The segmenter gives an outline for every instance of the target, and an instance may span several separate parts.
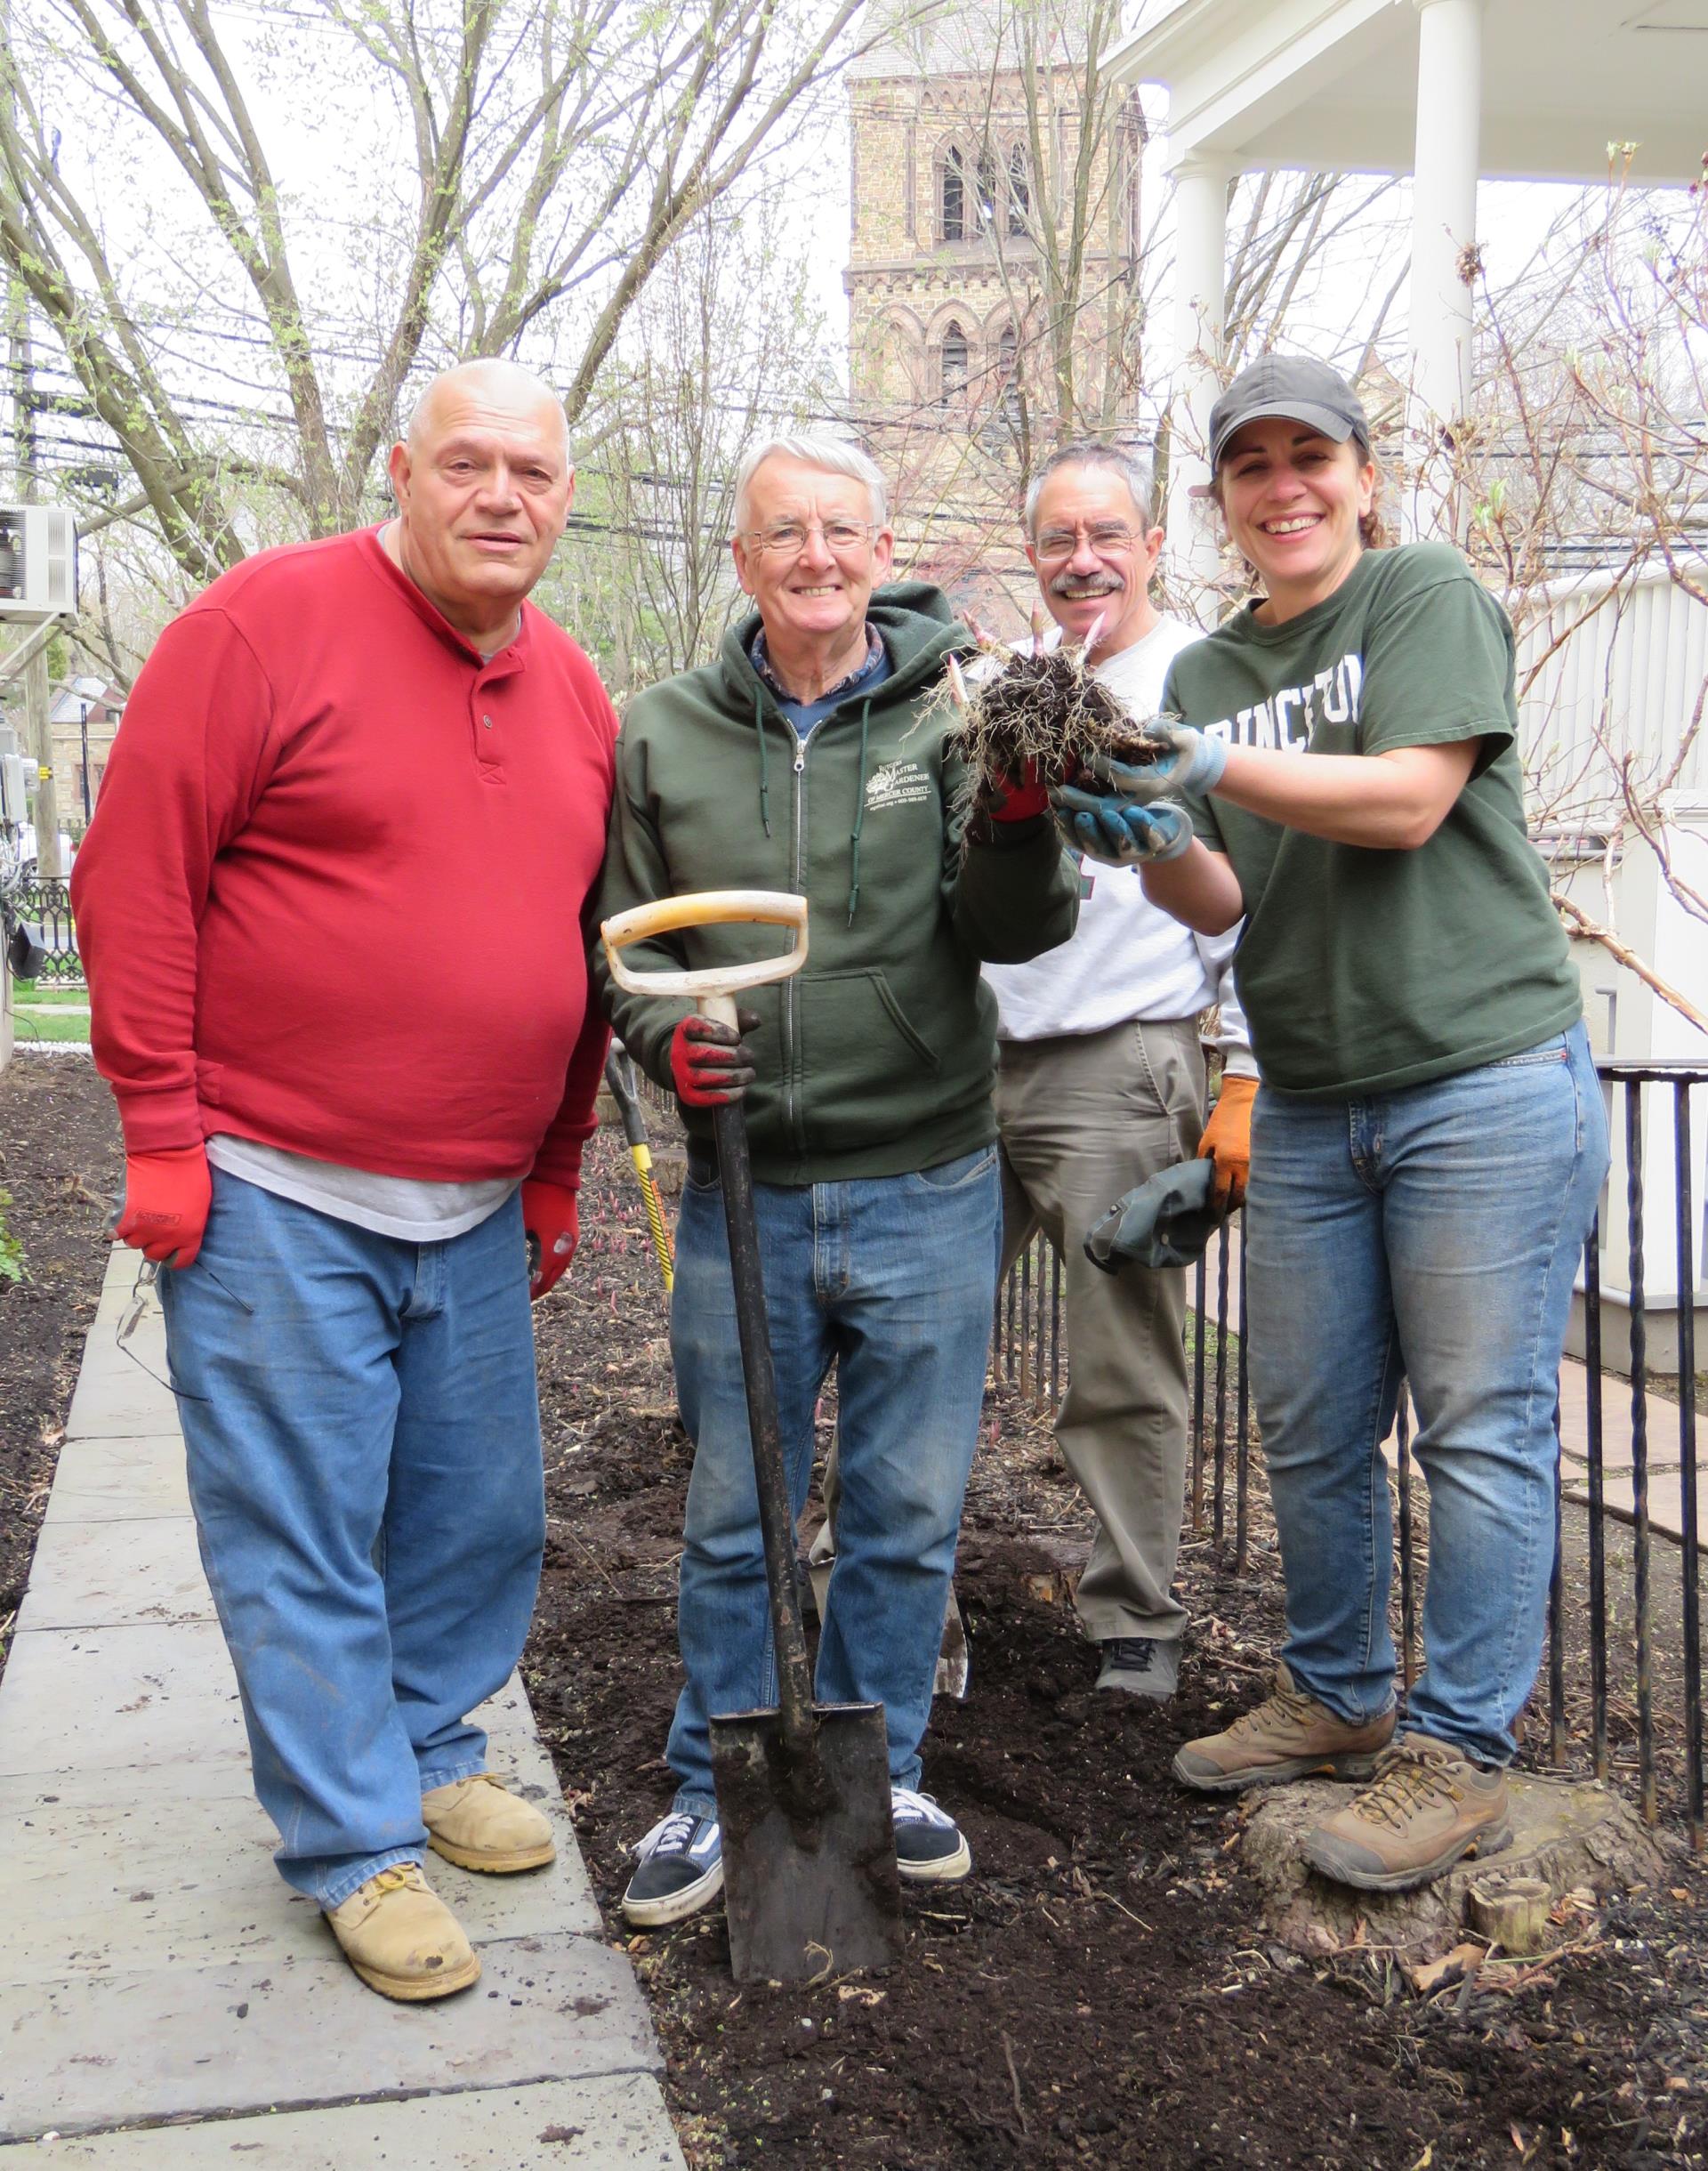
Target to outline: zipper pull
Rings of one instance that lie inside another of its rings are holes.
[[[798,739],[793,771],[797,777],[804,772],[804,761],[805,748],[804,742]]]

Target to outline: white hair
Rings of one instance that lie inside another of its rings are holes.
[[[1054,452],[1035,471],[1025,495],[1022,515],[1024,528],[1029,541],[1036,542],[1036,511],[1045,482],[1054,474],[1069,466],[1092,466],[1116,473],[1124,480],[1142,523],[1149,524],[1155,478],[1148,458],[1123,448],[1100,441],[1083,440],[1063,446]]]
[[[826,436],[804,434],[775,437],[755,445],[743,456],[737,472],[735,489],[735,520],[737,531],[745,529],[748,516],[750,487],[756,471],[767,459],[776,456],[788,457],[825,472],[848,476],[859,481],[867,488],[872,519],[881,527],[887,525],[887,497],[882,474],[870,457],[855,445]]]

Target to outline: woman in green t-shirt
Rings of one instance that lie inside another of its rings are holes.
[[[1172,666],[1154,767],[1103,766],[1088,788],[1058,792],[1058,816],[1076,848],[1140,868],[1149,897],[1205,934],[1246,921],[1235,970],[1263,1082],[1254,1110],[1245,1236],[1251,1370],[1284,1557],[1289,1632],[1276,1693],[1226,1731],[1183,1747],[1174,1770],[1188,1786],[1220,1792],[1328,1771],[1374,1783],[1306,1840],[1305,1855],[1327,1876],[1371,1890],[1406,1889],[1509,1838],[1505,1767],[1538,1664],[1553,1555],[1556,1381],[1573,1281],[1608,1158],[1605,1116],[1581,1016],[1580,988],[1523,816],[1511,626],[1457,553],[1437,543],[1377,548],[1369,424],[1353,389],[1324,364],[1269,356],[1237,377],[1212,410],[1213,494],[1261,592]],[[1418,1410],[1416,1452],[1430,1487],[1430,1547],[1422,1671],[1396,1725],[1389,1491],[1381,1452],[1404,1377]]]

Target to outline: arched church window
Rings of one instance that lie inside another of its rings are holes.
[[[1028,231],[1031,203],[1027,161],[1024,147],[1017,142],[1010,149],[1007,170],[1007,231],[1011,236],[1024,236]]]
[[[996,157],[987,141],[979,150],[976,168],[977,207],[977,230],[983,231],[991,229],[995,223],[999,196],[999,170]]]
[[[939,237],[945,241],[958,241],[965,238],[967,228],[966,206],[966,177],[962,152],[952,145],[943,154],[938,171],[939,218]]]
[[[945,328],[940,345],[940,400],[945,406],[963,401],[966,396],[969,378],[969,346],[966,334],[958,320],[951,319]]]
[[[997,392],[999,415],[1010,429],[1018,433],[1021,421],[1021,403],[1017,331],[1011,324],[1003,329],[997,343]]]

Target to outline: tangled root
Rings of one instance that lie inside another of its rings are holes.
[[[955,713],[950,736],[966,759],[972,792],[1020,778],[1029,762],[1036,762],[1045,778],[1074,779],[1093,755],[1107,755],[1135,766],[1155,760],[1156,749],[1141,740],[1142,725],[1106,686],[1086,671],[1079,650],[1059,647],[1041,655],[1014,652],[1001,671],[968,689],[968,706]]]

